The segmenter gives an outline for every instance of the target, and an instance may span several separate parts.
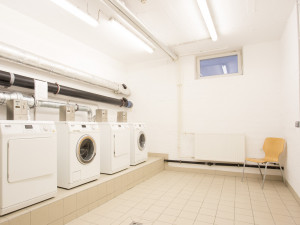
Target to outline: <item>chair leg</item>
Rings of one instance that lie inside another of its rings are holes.
[[[280,163],[278,163],[279,165],[282,176],[284,184],[286,184],[284,174],[281,166]]]
[[[244,172],[245,168],[246,160],[244,162],[243,171],[242,180],[241,180],[243,183],[244,176]]]
[[[267,172],[267,167],[269,163],[268,161],[265,166],[265,170],[263,178],[262,189],[264,188],[264,184]]]
[[[257,163],[258,165],[259,170],[262,178],[263,180],[263,174],[262,176],[261,168],[259,163]]]

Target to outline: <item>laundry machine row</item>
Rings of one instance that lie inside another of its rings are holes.
[[[58,187],[69,189],[99,178],[100,173],[112,174],[147,160],[147,154],[145,142],[146,138],[144,130],[144,124],[110,123],[83,122],[71,121],[55,122],[35,121],[0,121],[0,131],[1,145],[0,158],[1,162],[0,171],[1,178],[0,189],[0,216],[27,206],[55,196]]]

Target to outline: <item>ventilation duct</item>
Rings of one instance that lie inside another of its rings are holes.
[[[19,63],[30,67],[59,75],[86,83],[92,85],[94,85],[111,90],[118,94],[122,94],[127,96],[130,95],[130,91],[125,84],[122,84],[103,79],[93,75],[86,73],[80,71],[72,68],[47,59],[41,57],[28,52],[8,45],[0,42],[0,58],[17,63]]]
[[[34,97],[26,96],[20,93],[0,93],[0,105],[5,104],[6,104],[7,101],[12,100],[25,100],[30,108],[35,107],[54,108],[58,109],[60,106],[71,105],[73,104],[71,104],[63,103],[51,101],[47,101],[41,100],[35,101]],[[89,107],[76,104],[74,105],[75,111],[78,111],[87,112],[89,121],[92,121],[92,109]]]
[[[133,103],[125,98],[119,99],[109,97],[77,89],[57,84],[58,83],[52,83],[48,82],[48,92],[55,94],[56,94],[89,100],[106,103],[125,107],[130,108],[133,106]],[[0,70],[0,85],[2,85],[6,87],[14,86],[31,89],[34,89],[34,80],[35,79],[24,76],[3,71]]]

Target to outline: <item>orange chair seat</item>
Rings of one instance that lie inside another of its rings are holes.
[[[264,158],[246,158],[246,161],[249,161],[257,163],[264,163],[268,161]]]

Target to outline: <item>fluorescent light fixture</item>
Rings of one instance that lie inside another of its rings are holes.
[[[82,11],[78,8],[66,0],[51,0],[51,1],[67,11],[73,15],[79,18],[90,25],[94,27],[98,26],[98,21],[86,13]]]
[[[140,47],[146,51],[147,52],[151,54],[154,52],[154,48],[149,46],[146,42],[139,37],[138,36],[138,35],[134,33],[122,24],[114,19],[112,17],[109,21],[114,27],[116,29],[125,36],[129,37],[135,44],[135,45]]]
[[[198,5],[200,9],[200,10],[205,22],[210,35],[213,41],[216,41],[218,39],[214,24],[211,17],[210,12],[208,7],[207,2],[206,0],[197,0]]]
[[[228,74],[227,68],[226,65],[222,65],[223,74]]]

